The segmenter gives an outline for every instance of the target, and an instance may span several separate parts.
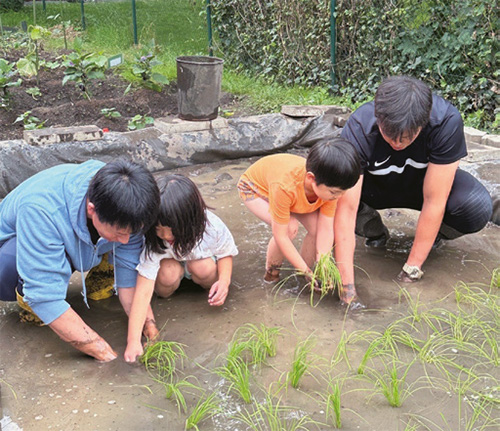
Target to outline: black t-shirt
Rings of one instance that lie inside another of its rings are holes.
[[[341,136],[351,142],[358,151],[364,173],[364,182],[372,183],[372,186],[389,190],[404,192],[415,187],[421,187],[429,161],[435,164],[450,164],[466,156],[467,152],[463,127],[463,122],[459,112],[454,106],[439,96],[433,94],[433,103],[429,123],[425,126],[412,144],[404,150],[396,151],[383,139],[377,124],[374,111],[374,102],[365,103],[351,115],[342,131]]]

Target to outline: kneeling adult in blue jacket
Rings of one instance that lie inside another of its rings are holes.
[[[107,342],[87,325],[66,301],[69,280],[74,270],[82,272],[83,297],[86,303],[86,289],[83,273],[98,265],[105,253],[110,253],[110,263],[114,263],[115,283],[122,304],[128,315],[134,292],[136,280],[136,268],[143,245],[143,232],[156,222],[159,199],[159,192],[153,177],[144,167],[128,161],[120,160],[106,164],[91,160],[79,165],[65,164],[42,171],[25,181],[8,194],[0,204],[0,300],[16,301],[16,289],[37,316],[65,341],[70,343],[77,349],[101,361],[114,360],[117,355]],[[150,309],[150,324],[153,316]]]

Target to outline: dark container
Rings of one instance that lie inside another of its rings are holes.
[[[176,59],[177,65],[178,104],[179,118],[194,121],[205,121],[215,119],[218,115],[223,65],[223,60],[217,57],[201,56],[181,56]]]

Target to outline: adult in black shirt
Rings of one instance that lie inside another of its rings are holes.
[[[418,281],[423,274],[421,268],[437,238],[453,239],[461,235],[480,231],[490,219],[492,211],[491,197],[482,184],[467,172],[458,169],[459,160],[467,154],[462,120],[459,111],[443,98],[432,94],[430,89],[421,81],[405,76],[387,78],[381,83],[376,93],[375,101],[363,105],[352,114],[340,135],[351,142],[357,149],[362,162],[363,174],[355,187],[347,191],[338,204],[335,220],[335,255],[342,277],[344,288],[340,299],[354,307],[358,304],[354,281],[353,261],[355,245],[355,233],[367,237],[367,245],[384,246],[389,235],[376,209],[393,208],[412,208],[420,211],[414,242],[407,260],[398,278],[406,282]]]

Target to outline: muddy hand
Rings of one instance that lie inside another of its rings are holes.
[[[405,283],[413,283],[418,281],[418,279],[414,279],[409,276],[403,269],[398,275],[397,277],[397,281]]]
[[[143,335],[150,341],[154,340],[158,337],[159,333],[155,320],[151,319],[146,319],[143,330]]]
[[[358,298],[354,284],[346,284],[341,287],[339,295],[340,297],[340,301],[341,305],[347,307],[351,311],[361,310],[367,308]]]
[[[97,360],[101,362],[108,362],[114,360],[118,355],[102,337],[98,336],[96,338],[86,341],[74,341],[70,342],[71,345],[82,352],[88,355],[93,357]]]

